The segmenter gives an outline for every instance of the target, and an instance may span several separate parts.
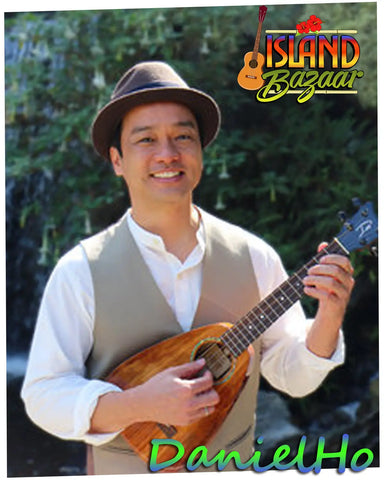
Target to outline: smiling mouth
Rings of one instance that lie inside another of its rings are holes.
[[[153,173],[152,172],[151,177],[163,179],[169,179],[179,177],[183,175],[183,172],[179,171],[165,171],[161,172]]]

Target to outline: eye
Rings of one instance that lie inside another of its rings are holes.
[[[144,137],[140,139],[139,139],[137,143],[151,143],[155,140],[151,137],[146,136],[148,137]]]
[[[193,135],[186,133],[182,133],[184,134],[179,134],[176,138],[177,140],[186,141],[193,140]]]

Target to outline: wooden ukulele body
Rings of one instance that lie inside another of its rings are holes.
[[[237,357],[232,356],[227,348],[222,344],[219,337],[230,328],[231,324],[218,323],[198,328],[165,340],[138,353],[121,364],[105,379],[125,390],[142,384],[158,373],[170,367],[187,363],[203,356],[209,369],[213,373],[215,388],[221,398],[213,413],[188,426],[164,425],[153,422],[144,422],[136,423],[128,427],[121,433],[129,445],[144,461],[148,462],[151,454],[151,439],[171,439],[181,442],[185,450],[185,455],[173,468],[182,468],[186,458],[196,446],[207,446],[224,421],[235,402],[246,381],[246,375],[250,360],[250,356],[247,350]],[[157,462],[164,462],[175,457],[175,450],[173,446],[164,445],[159,450],[157,457]],[[212,351],[216,360],[212,363],[210,358]],[[206,357],[208,351],[211,353]]]
[[[241,87],[247,90],[257,90],[264,85],[264,81],[262,78],[262,66],[264,65],[265,59],[261,53],[257,53],[257,57],[256,59],[253,52],[247,52],[244,57],[244,67],[240,71],[238,75],[237,81]]]
[[[245,54],[244,59],[244,66],[240,71],[237,78],[238,84],[243,88],[247,90],[257,90],[264,85],[264,81],[262,78],[262,66],[264,65],[265,59],[263,55],[259,53],[259,48],[262,25],[266,15],[267,7],[263,6],[259,6],[259,22],[253,51]]]

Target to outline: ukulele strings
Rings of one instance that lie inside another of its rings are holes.
[[[242,346],[241,351],[243,351],[252,342],[246,337],[245,332],[248,333],[246,328],[243,333],[241,329],[243,322],[245,327],[248,322],[253,324],[255,319],[255,312],[252,310],[225,332],[222,336],[218,338],[219,342],[214,342],[200,355],[207,361],[207,365],[209,369],[223,366],[228,357],[221,351],[221,346],[226,344],[235,346],[238,351],[239,347],[236,342],[237,339]],[[305,266],[306,267],[313,262],[318,263],[320,257],[327,253],[333,253],[341,248],[336,244],[330,244],[310,260]],[[270,326],[270,322],[261,322],[264,328],[261,332],[259,331],[256,333],[262,334],[264,330]],[[246,339],[246,346],[238,334],[233,340],[230,336],[234,336],[237,331]],[[230,347],[231,356],[235,356],[231,348]],[[346,233],[342,233],[339,237],[343,237]],[[256,325],[255,325],[256,332],[258,329]]]
[[[251,323],[256,331],[256,338],[275,321],[268,321],[268,317],[266,322],[261,321],[262,331],[260,331],[254,322],[256,315],[253,309],[249,312],[218,338],[218,342],[214,342],[208,346],[201,356],[206,360],[208,369],[213,369],[224,366],[224,362],[228,361],[228,356],[220,349],[223,345],[228,347],[231,353],[231,357],[237,357],[252,341],[246,336],[250,333],[247,328]],[[343,232],[315,256],[301,268],[307,270],[309,266],[318,263],[320,258],[325,254],[338,253],[349,254],[348,250],[343,251],[343,249],[339,242],[348,232]],[[285,283],[301,296],[301,292],[298,292],[293,286],[290,280],[295,276],[302,282],[302,278],[296,274],[287,279]],[[272,312],[274,310],[269,303],[269,296],[267,296],[264,300]],[[239,346],[236,342],[237,340],[242,347],[237,355],[236,349],[239,350]],[[241,339],[240,335],[246,339],[246,346]],[[242,326],[246,328],[243,332],[241,329]],[[233,346],[236,347],[235,352],[233,352]],[[252,332],[252,336],[255,336],[255,332]],[[274,293],[269,294],[273,297]],[[259,315],[258,320],[261,320]]]
[[[223,344],[218,337],[219,342],[214,342],[208,346],[200,356],[206,360],[206,365],[209,370],[214,370],[224,366],[228,359],[227,355],[224,354],[221,348]]]

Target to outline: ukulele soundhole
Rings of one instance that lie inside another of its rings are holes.
[[[235,364],[235,360],[228,348],[224,345],[216,338],[212,339],[205,339],[197,344],[192,354],[192,359],[196,360],[200,358],[204,358],[206,362],[206,368],[212,373],[215,384],[223,383],[229,379],[234,369]],[[203,374],[205,369],[200,373]]]

